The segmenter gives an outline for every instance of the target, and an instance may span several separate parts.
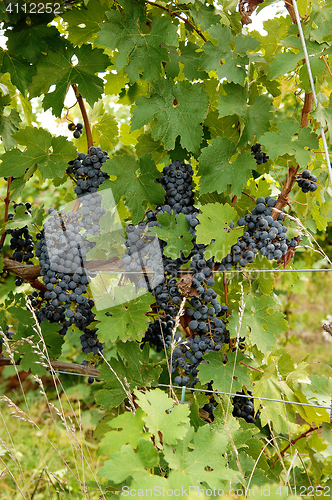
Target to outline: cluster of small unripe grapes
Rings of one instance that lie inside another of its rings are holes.
[[[73,131],[73,137],[77,139],[82,135],[83,129],[83,124],[79,122],[76,125],[72,122],[68,124],[68,128],[72,133]]]
[[[238,225],[245,227],[245,231],[242,236],[238,238],[237,243],[231,247],[231,252],[227,256],[223,258],[219,267],[219,271],[227,271],[232,269],[233,265],[243,267],[254,261],[255,256],[258,252],[270,260],[275,260],[279,261],[287,252],[289,247],[296,247],[300,238],[287,239],[287,229],[282,222],[286,215],[281,212],[275,221],[271,215],[276,204],[276,200],[270,196],[265,197],[258,197],[256,201],[256,207],[243,217],[238,220]]]
[[[233,399],[233,413],[232,413],[234,417],[240,417],[244,419],[249,423],[256,423],[256,421],[259,416],[259,411],[255,414],[253,399],[247,396],[243,390],[236,394],[241,394],[244,396],[235,396]],[[247,395],[251,396],[252,394],[249,390]]]
[[[93,146],[89,148],[89,154],[79,153],[76,159],[69,162],[69,166],[66,173],[70,174],[74,173],[74,176],[77,181],[77,185],[74,190],[79,199],[84,193],[96,193],[99,187],[110,176],[106,173],[102,172],[102,164],[106,162],[109,158],[107,151],[102,150],[101,148]]]
[[[256,161],[256,164],[259,165],[263,163],[266,163],[269,158],[264,152],[261,152],[261,144],[257,143],[251,147],[251,153],[254,157]]]
[[[312,175],[310,171],[306,169],[296,176],[296,181],[299,187],[301,188],[303,193],[313,192],[316,191],[317,187],[317,177],[313,175]]]

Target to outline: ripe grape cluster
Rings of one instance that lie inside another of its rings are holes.
[[[79,153],[76,159],[68,164],[67,174],[75,173],[77,184],[75,191],[81,203],[80,211],[75,212],[63,209],[58,212],[51,208],[43,229],[37,236],[36,255],[39,259],[42,279],[46,287],[46,291],[32,296],[32,305],[37,308],[36,315],[40,322],[46,320],[60,324],[62,327],[59,333],[65,335],[69,327],[74,325],[84,333],[80,337],[83,353],[101,354],[104,345],[97,339],[97,329],[88,328],[95,319],[95,315],[92,311],[95,302],[87,297],[87,287],[91,280],[88,275],[85,266],[86,255],[95,243],[88,240],[88,235],[100,235],[100,221],[106,211],[102,206],[102,196],[96,192],[98,187],[108,178],[108,174],[101,172],[101,165],[109,158],[107,152],[95,147],[89,147],[89,154]]]
[[[256,206],[242,218],[238,219],[238,225],[245,227],[245,231],[242,236],[238,238],[237,243],[231,247],[231,252],[227,256],[223,258],[219,267],[219,271],[231,270],[233,265],[243,267],[254,261],[255,256],[258,252],[270,260],[275,260],[279,261],[287,252],[289,247],[297,247],[299,238],[287,239],[287,229],[282,222],[286,214],[280,213],[275,221],[271,215],[277,201],[271,195],[264,198],[259,196],[256,201]]]
[[[234,417],[240,417],[244,419],[249,423],[256,423],[256,421],[259,416],[259,410],[255,416],[255,411],[254,407],[253,398],[247,397],[243,397],[247,394],[242,390],[241,393],[237,391],[237,394],[242,394],[243,396],[234,396],[233,401],[233,411],[232,413]],[[253,394],[248,390],[248,396]]]
[[[251,153],[254,157],[256,161],[256,164],[259,165],[263,163],[266,163],[269,158],[264,152],[261,152],[261,144],[257,143],[251,147]]]
[[[33,236],[30,234],[27,226],[17,229],[8,229],[5,233],[11,236],[10,243],[10,249],[14,251],[10,259],[20,262],[24,263],[27,265],[33,265],[33,262],[31,260],[34,256],[34,247]],[[25,206],[25,214],[31,214],[31,204],[28,202],[24,204],[22,203],[14,203],[14,212],[10,212],[8,215],[8,220],[13,220],[16,210],[18,206]],[[17,276],[15,282],[16,286],[21,286],[23,282],[22,278],[18,277]]]
[[[226,314],[228,308],[219,304],[217,295],[211,287],[215,284],[212,274],[214,259],[205,260],[204,255],[205,245],[196,243],[196,227],[199,223],[197,217],[198,213],[193,204],[193,195],[192,184],[193,168],[177,160],[170,165],[164,168],[160,181],[165,190],[165,205],[156,207],[155,211],[147,210],[146,219],[135,226],[131,224],[127,226],[126,250],[122,260],[129,276],[145,272],[145,276],[138,281],[138,286],[144,287],[154,295],[156,302],[152,306],[152,311],[161,316],[150,324],[142,340],[142,345],[148,342],[159,352],[165,347],[170,348],[172,326],[182,300],[182,294],[178,286],[178,273],[183,264],[189,261],[193,277],[192,284],[193,296],[187,309],[187,314],[192,317],[189,326],[192,334],[188,340],[180,339],[169,363],[171,373],[179,372],[174,381],[177,384],[194,386],[197,382],[198,367],[205,353],[213,350],[219,351],[223,343],[229,343],[229,338],[224,321],[219,317]],[[163,250],[166,243],[158,239],[150,229],[159,225],[157,215],[165,212],[178,214],[183,213],[190,226],[189,231],[192,235],[194,247],[190,255],[186,259],[182,253],[180,258],[172,259],[164,255]],[[153,272],[152,279],[148,270]]]
[[[302,190],[303,193],[313,192],[316,191],[317,187],[317,177],[311,174],[312,173],[308,170],[304,170],[304,171],[296,176],[296,181],[298,185]]]
[[[89,154],[79,153],[76,159],[69,162],[69,166],[67,169],[67,174],[73,174],[77,182],[77,185],[74,190],[78,197],[79,198],[86,193],[96,193],[99,187],[110,176],[106,173],[102,172],[102,164],[106,162],[109,158],[107,152],[98,147],[93,146],[89,148]]]
[[[165,317],[161,317],[157,319],[152,323],[150,323],[144,336],[141,342],[141,348],[143,348],[146,342],[155,347],[156,352],[161,352],[164,348],[169,349],[171,345],[172,333],[175,323],[174,319],[169,315],[167,313]]]
[[[163,177],[159,180],[165,190],[165,205],[171,208],[176,215],[180,213],[189,214],[195,210],[193,206],[193,188],[192,184],[193,170],[191,164],[184,164],[181,160],[176,160],[170,165],[163,168]]]
[[[76,125],[72,122],[68,124],[68,129],[73,132],[73,137],[77,139],[82,135],[83,129],[83,124],[79,122]]]

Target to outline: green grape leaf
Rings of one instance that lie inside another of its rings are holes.
[[[207,96],[202,85],[198,83],[192,84],[186,81],[182,81],[175,83],[164,79],[155,82],[150,98],[143,96],[139,97],[136,102],[137,106],[133,112],[132,125],[132,131],[141,128],[156,118],[157,122],[152,128],[152,135],[155,140],[162,139],[166,149],[174,149],[176,137],[180,134],[180,142],[182,147],[197,154],[201,142],[203,130],[201,123],[205,120],[208,101]]]
[[[103,476],[111,480],[116,484],[120,483],[129,477],[140,479],[142,474],[146,475],[145,469],[149,469],[159,465],[159,456],[158,452],[151,441],[147,441],[144,439],[140,439],[137,454],[130,445],[125,445],[121,447],[121,451],[113,454],[105,462],[103,466],[98,473],[99,476]]]
[[[145,315],[150,309],[153,298],[147,293],[128,302],[109,308],[107,312],[111,313],[113,317],[105,319],[105,310],[98,311],[96,315],[96,320],[101,322],[98,326],[98,336],[101,342],[114,342],[118,339],[125,341],[130,337],[134,339],[141,340],[145,332],[147,319]]]
[[[236,353],[230,352],[227,353],[227,364],[222,363],[226,355],[220,352],[210,352],[204,356],[204,360],[210,364],[205,364],[201,363],[199,366],[199,379],[202,385],[211,382],[213,379],[213,387],[220,392],[228,392],[241,391],[243,385],[251,387],[251,382],[247,367],[240,364],[242,360],[247,363],[247,358],[240,352]],[[233,370],[234,372],[234,376],[232,380]]]
[[[286,119],[278,123],[279,132],[267,132],[261,136],[260,141],[262,145],[262,150],[266,151],[271,159],[273,160],[279,156],[287,154],[295,156],[296,160],[301,167],[306,167],[309,162],[310,164],[312,153],[307,148],[314,150],[318,148],[319,142],[317,136],[306,127],[301,129],[297,123],[290,119]]]
[[[68,90],[71,84],[78,84],[79,88],[79,92],[87,101],[92,106],[101,97],[103,90],[103,80],[95,74],[104,71],[110,64],[109,58],[100,48],[92,48],[92,44],[79,47],[74,47],[66,40],[61,37],[61,43],[49,50],[47,55],[41,57],[36,64],[37,71],[29,88],[31,96],[36,96],[42,93],[46,94],[43,101],[43,107],[45,111],[50,108],[55,116],[60,117]],[[72,65],[72,59],[75,54],[78,60],[76,65]],[[53,85],[57,86],[54,91],[48,92],[49,88]]]
[[[19,55],[31,63],[35,63],[39,58],[43,52],[46,53],[48,48],[47,42],[49,38],[53,38],[52,44],[56,38],[60,40],[58,31],[55,26],[48,26],[43,16],[34,16],[30,23],[26,23],[26,18],[20,19],[18,23],[14,25],[12,30],[7,30],[6,35],[8,39],[6,44],[9,51],[13,54]]]
[[[89,3],[75,8],[66,10],[62,16],[63,20],[68,24],[68,40],[75,45],[81,46],[82,44],[94,42],[97,37],[97,33],[99,30],[99,24],[104,18],[106,7],[106,3],[102,3],[98,0],[89,0]]]
[[[158,164],[166,154],[162,142],[159,140],[155,142],[151,135],[146,133],[143,133],[137,137],[137,143],[135,147],[136,152],[139,158],[140,158],[145,154],[151,153],[153,160]]]
[[[273,428],[276,433],[288,433],[289,431],[293,432],[297,430],[297,425],[295,425],[295,417],[297,409],[296,405],[286,404],[267,400],[261,401],[264,407],[260,415],[261,425],[264,426],[269,422],[272,424]],[[260,380],[256,381],[254,388],[253,395],[264,398],[298,402],[297,397],[285,381],[279,379],[274,365],[270,365],[265,371]],[[259,400],[255,400],[255,410],[259,405]]]
[[[0,49],[0,62],[2,59],[1,70],[2,73],[10,72],[10,78],[13,85],[15,85],[24,95],[32,80],[33,76],[36,72],[36,68],[27,61],[14,53]]]
[[[154,17],[150,33],[141,32],[139,28],[138,11],[133,11],[132,15],[128,14],[125,19],[119,11],[107,11],[108,20],[101,25],[101,29],[98,35],[98,43],[112,50],[117,50],[119,54],[116,60],[116,66],[117,70],[121,70],[125,65],[125,69],[131,83],[136,82],[139,78],[140,72],[144,72],[144,77],[148,82],[153,82],[159,78],[162,73],[162,63],[169,60],[167,49],[164,45],[178,45],[177,26],[173,24],[171,19],[167,17]]]
[[[219,79],[227,78],[227,80],[243,86],[245,81],[247,71],[245,66],[250,62],[247,53],[253,51],[259,45],[258,41],[249,35],[244,36],[240,33],[233,38],[230,27],[214,25],[207,29],[212,38],[218,42],[216,45],[210,41],[206,42],[202,47],[203,53],[201,57],[201,68],[207,72],[212,71],[216,71],[218,75]]]
[[[249,152],[245,152],[238,155],[235,160],[232,158],[236,151],[235,145],[226,138],[217,137],[211,141],[211,145],[203,149],[201,154],[198,159],[199,165],[198,175],[200,176],[200,193],[203,194],[216,191],[221,193],[227,190],[227,186],[230,185],[231,193],[234,195],[241,196],[242,190],[251,174],[251,172],[255,165],[253,158]]]
[[[105,76],[105,80],[106,80],[104,91],[106,95],[118,95],[125,86],[129,81],[129,79],[125,73],[123,69],[120,71],[115,72],[117,73],[110,73]]]
[[[134,450],[137,447],[140,439],[144,439],[149,440],[152,436],[149,432],[144,432],[144,423],[143,418],[146,414],[138,407],[134,415],[130,412],[126,412],[107,422],[107,426],[112,429],[104,434],[99,445],[99,454],[108,455],[120,451],[122,446],[130,444]]]
[[[325,375],[320,376],[316,375],[309,375],[310,383],[311,384],[307,384],[305,393],[309,399],[313,399],[317,400],[320,405],[329,406],[331,402],[332,386],[332,377],[327,378]]]
[[[127,396],[126,391],[131,391],[138,387],[147,387],[157,383],[162,370],[160,366],[149,363],[149,349],[147,344],[142,351],[138,342],[130,342],[117,343],[118,358],[111,358],[108,363],[101,365],[99,378],[105,381],[106,387],[96,394],[96,401],[106,410],[110,407],[117,407]],[[110,365],[114,371],[110,370]]]
[[[261,272],[257,273],[256,277],[261,293],[267,295],[271,294],[274,288],[275,276],[273,272]],[[257,269],[263,270],[265,269],[268,271],[273,269],[272,263],[265,257],[262,257],[260,254],[259,259],[256,255],[254,266]]]
[[[17,142],[12,136],[18,130],[20,126],[21,120],[20,116],[16,109],[11,109],[9,116],[5,114],[0,114],[0,136],[2,140],[4,146],[6,150],[8,150],[13,147],[17,146]]]
[[[283,49],[279,41],[287,36],[288,30],[291,23],[291,19],[288,15],[285,19],[281,17],[276,18],[267,20],[263,22],[264,28],[267,33],[263,35],[257,31],[253,31],[252,34],[260,43],[258,49],[263,51],[263,56],[265,61],[269,63],[275,56],[278,53]]]
[[[171,60],[172,64],[177,63],[178,68],[181,62],[183,66],[183,73],[186,78],[191,81],[199,79],[204,80],[207,76],[207,72],[200,70],[200,62],[201,54],[199,45],[196,44],[190,41],[185,42],[180,40],[179,47],[179,54],[174,55]],[[167,76],[168,74],[168,64],[167,66]]]
[[[189,231],[190,225],[185,219],[185,214],[179,214],[175,221],[175,214],[164,213],[157,216],[157,220],[162,226],[162,228],[154,227],[154,230],[159,238],[167,243],[166,247],[163,248],[163,254],[175,260],[181,256],[181,251],[187,258],[193,248],[192,240],[193,236]]]
[[[234,479],[239,473],[229,468],[225,457],[223,456],[227,450],[229,439],[228,435],[211,429],[208,424],[199,428],[195,434],[191,427],[184,441],[172,446],[165,446],[164,452],[165,458],[171,469],[181,472],[182,477],[190,479],[192,485],[206,483],[212,488],[218,488],[224,480]],[[188,443],[193,437],[193,445]]]
[[[19,177],[23,175],[26,169],[37,165],[44,179],[53,178],[57,175],[62,177],[68,165],[68,158],[72,158],[76,156],[76,149],[72,143],[62,136],[53,137],[48,131],[42,128],[29,127],[25,127],[14,134],[14,139],[20,144],[26,146],[26,150],[23,152],[18,149],[13,149],[4,153],[1,157],[0,172],[1,176],[10,176]]]
[[[311,40],[316,40],[319,44],[324,40],[331,41],[332,25],[332,4],[331,0],[327,0],[323,5],[318,2],[313,2],[311,9],[310,17],[307,23],[307,30]]]
[[[6,229],[18,229],[23,227],[28,226],[29,231],[35,232],[36,228],[35,226],[39,227],[43,227],[44,215],[44,209],[37,206],[33,206],[31,210],[31,214],[25,214],[26,209],[25,206],[17,206],[16,211],[14,218],[6,223]]]
[[[256,96],[251,104],[246,91],[240,85],[236,85],[232,83],[225,83],[223,89],[227,95],[223,95],[219,97],[219,104],[218,108],[220,117],[235,115],[239,116],[242,128],[241,143],[245,144],[252,141],[255,135],[259,138],[268,128],[273,116],[271,112],[274,108],[273,107],[271,98],[265,95]]]
[[[330,95],[329,101],[325,93],[319,93],[317,96],[318,103],[315,110],[311,112],[311,116],[319,122],[324,126],[327,125],[329,130],[332,130],[332,95]],[[325,106],[322,105],[328,100],[328,104]]]
[[[135,391],[139,407],[147,414],[143,419],[147,428],[154,436],[156,445],[160,447],[164,444],[174,445],[179,440],[183,439],[187,433],[189,422],[189,409],[188,405],[177,405],[173,407],[173,400],[167,396],[167,394],[159,389],[155,389],[143,393]],[[173,410],[168,413],[166,412],[171,409]]]
[[[291,52],[287,52],[285,51],[276,55],[274,60],[270,63],[269,69],[267,74],[267,78],[272,80],[282,74],[288,73],[295,69],[298,62],[304,59],[305,55],[304,54],[301,40],[298,37],[292,36],[280,41],[280,44],[293,49],[297,49],[300,51],[295,54]],[[327,45],[323,44],[319,44],[314,41],[307,40],[306,43],[307,50],[309,55],[317,54],[321,52]]]
[[[199,27],[202,31],[206,31],[212,25],[216,25],[220,27],[220,23],[222,24],[226,24],[226,17],[221,10],[215,8],[213,4],[208,5],[207,3],[199,1],[201,2],[190,2],[196,4],[191,6],[190,7],[190,14],[194,20],[195,26]],[[190,3],[187,1],[180,3]]]
[[[239,133],[238,128],[239,120],[236,115],[222,117],[220,118],[217,110],[210,110],[204,124],[209,130],[211,135],[211,139],[218,137],[227,137],[230,141],[234,143],[238,143],[239,137]]]
[[[48,322],[42,322],[40,325],[44,341],[43,343],[39,335],[31,328],[32,322],[31,312],[22,308],[22,306],[17,304],[17,306],[9,307],[8,312],[19,321],[17,328],[17,332],[15,336],[15,340],[22,340],[15,347],[15,360],[20,359],[20,365],[24,371],[30,371],[40,376],[48,374],[46,368],[40,364],[41,355],[44,350],[44,342],[50,359],[58,358],[61,353],[61,349],[64,339],[58,332],[62,327],[58,324],[52,324]],[[30,338],[30,343],[25,339]]]
[[[260,296],[251,294],[246,297],[244,314],[242,320],[239,316],[238,311],[234,310],[229,319],[228,327],[230,332],[235,332],[239,329],[239,321],[241,321],[241,328],[239,334],[240,337],[249,337],[252,343],[256,345],[259,350],[265,354],[270,354],[275,347],[277,340],[283,332],[287,330],[287,322],[285,319],[284,314],[276,309],[276,303],[273,297],[264,295]],[[231,336],[237,335],[235,333]]]
[[[98,144],[102,149],[108,151],[112,149],[117,141],[118,133],[118,125],[115,119],[114,115],[105,112],[102,116],[100,120],[93,125],[92,133],[94,142],[94,144]]]
[[[196,235],[197,243],[207,245],[205,252],[210,253],[215,256],[215,260],[220,262],[224,256],[228,254],[232,245],[236,244],[238,236],[244,232],[240,227],[232,230],[229,228],[229,224],[239,218],[235,209],[231,207],[227,204],[223,205],[218,203],[210,203],[201,207],[199,216],[197,217],[201,223],[196,228]],[[218,230],[216,233],[216,226]]]
[[[107,189],[111,188],[117,204],[124,195],[126,198],[126,203],[132,214],[134,225],[143,219],[147,203],[156,204],[162,204],[164,199],[164,190],[156,181],[160,176],[150,155],[145,155],[137,161],[133,156],[126,154],[121,155],[115,155],[109,160],[103,164],[103,171],[118,178],[114,181],[108,181],[103,184],[103,188]]]

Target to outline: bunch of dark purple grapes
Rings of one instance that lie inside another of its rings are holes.
[[[68,124],[68,128],[72,133],[73,131],[73,137],[77,139],[82,135],[83,129],[83,124],[79,122],[76,125],[72,122]]]
[[[296,176],[296,181],[298,185],[302,190],[303,193],[313,192],[317,190],[317,177],[311,174],[312,173],[308,170],[304,170],[304,171]]]
[[[256,161],[256,164],[259,165],[263,163],[266,163],[269,158],[264,152],[261,152],[261,144],[257,143],[251,147],[251,153],[254,157]]]

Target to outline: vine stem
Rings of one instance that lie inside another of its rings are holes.
[[[6,198],[4,199],[5,205],[4,223],[6,223],[8,221],[8,217],[10,200],[10,185],[12,181],[12,177],[8,177],[7,184],[7,189]],[[6,230],[2,235],[1,237],[0,244],[3,245],[6,235]]]
[[[87,113],[84,101],[82,95],[79,93],[77,84],[72,84],[72,86],[80,108],[84,123],[87,141],[88,149],[93,145],[92,132],[91,127]]]
[[[306,431],[296,438],[292,439],[288,445],[280,452],[280,456],[277,456],[274,462],[274,464],[278,461],[280,457],[283,457],[285,453],[290,447],[290,446],[294,444],[299,440],[303,438],[308,436],[311,432],[313,432],[322,428],[322,425],[317,426],[319,427],[311,427]]]
[[[170,12],[168,8],[167,7],[151,1],[150,0],[146,0],[146,3],[156,7],[158,7],[164,10],[170,14],[171,16],[175,16],[177,17],[191,27],[204,41],[204,42],[208,42],[205,36],[203,35],[202,31],[195,27],[193,23],[187,18],[182,17],[181,15],[173,11]]]
[[[227,284],[226,273],[227,272],[223,271],[223,282],[224,288],[225,304],[228,308],[228,295]],[[229,315],[229,311],[226,312],[226,316],[228,319]]]
[[[296,176],[299,169],[299,165],[295,166],[289,166],[286,181],[280,194],[279,194],[277,202],[275,208],[278,210],[273,210],[272,214],[271,214],[273,219],[276,220],[278,216],[280,211],[288,204],[288,196],[290,192],[295,181]]]
[[[74,91],[75,95],[76,98],[80,108],[84,123],[85,131],[87,140],[87,144],[88,150],[93,144],[92,131],[85,105],[82,95],[79,93],[77,84],[72,84],[72,87]],[[80,203],[79,199],[77,199],[73,208],[73,213],[76,213],[80,205]]]

